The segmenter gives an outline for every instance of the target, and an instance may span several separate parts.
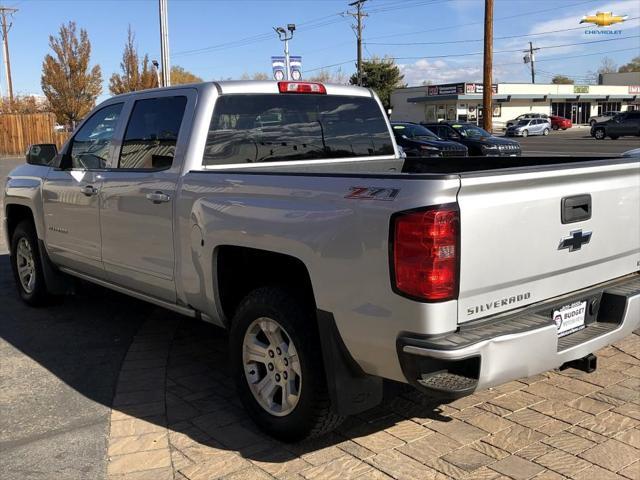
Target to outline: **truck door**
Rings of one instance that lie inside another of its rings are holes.
[[[98,110],[86,120],[66,146],[62,154],[59,168],[52,169],[42,187],[44,219],[46,229],[45,238],[49,255],[58,264],[81,272],[100,277],[103,273],[101,254],[99,214],[99,195],[105,170],[114,153],[115,148],[113,142],[114,136],[121,126],[120,116],[124,103],[112,103]]]
[[[108,280],[136,291],[140,291],[167,301],[175,301],[173,223],[176,188],[187,143],[188,131],[182,119],[192,117],[196,94],[194,89],[174,89],[161,92],[151,92],[137,96],[134,100],[118,154],[109,170],[104,175],[101,197],[100,221],[102,234],[102,257]]]

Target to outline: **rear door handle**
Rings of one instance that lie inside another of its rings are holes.
[[[84,195],[89,196],[93,196],[97,194],[99,190],[91,185],[87,185],[82,187],[81,186],[81,191]]]
[[[166,203],[170,201],[171,197],[168,195],[160,191],[155,191],[157,192],[145,194],[147,199],[155,204]]]

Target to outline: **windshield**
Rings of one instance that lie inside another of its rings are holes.
[[[455,124],[451,126],[464,137],[473,138],[488,137],[492,136],[488,132],[481,128],[474,125],[459,124]]]
[[[247,94],[222,96],[216,102],[209,130],[204,156],[204,165],[217,165],[256,162],[264,162],[393,155],[394,149],[383,113],[374,99],[368,97],[320,95]]]
[[[414,126],[412,130],[413,137],[417,139],[434,140],[438,140],[438,138],[433,132],[426,128],[422,126]]]

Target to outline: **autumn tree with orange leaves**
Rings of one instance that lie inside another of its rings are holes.
[[[50,35],[49,40],[49,45],[53,53],[45,56],[42,68],[41,84],[43,92],[56,116],[59,123],[73,125],[87,115],[95,105],[96,99],[102,91],[102,81],[100,65],[90,67],[91,45],[86,30],[80,29],[78,38],[76,23],[71,21],[67,24],[62,24],[57,37]]]

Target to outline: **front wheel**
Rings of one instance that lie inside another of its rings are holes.
[[[321,435],[333,430],[343,419],[332,411],[317,330],[311,326],[316,322],[313,308],[303,303],[295,292],[279,287],[264,287],[253,291],[243,300],[232,321],[230,336],[230,351],[232,372],[241,401],[256,424],[268,434],[280,440],[290,442]]]
[[[11,241],[11,264],[19,295],[24,302],[32,306],[41,306],[46,304],[49,299],[49,296],[45,282],[35,228],[32,222],[25,220],[18,224],[13,233]]]
[[[604,129],[600,128],[599,128],[595,130],[593,134],[594,138],[598,140],[604,140],[606,136],[605,133]]]
[[[543,132],[544,137],[545,136],[548,136],[549,134],[549,129],[547,128],[545,128]]]
[[[522,133],[522,137],[528,137],[528,130],[523,130]]]

